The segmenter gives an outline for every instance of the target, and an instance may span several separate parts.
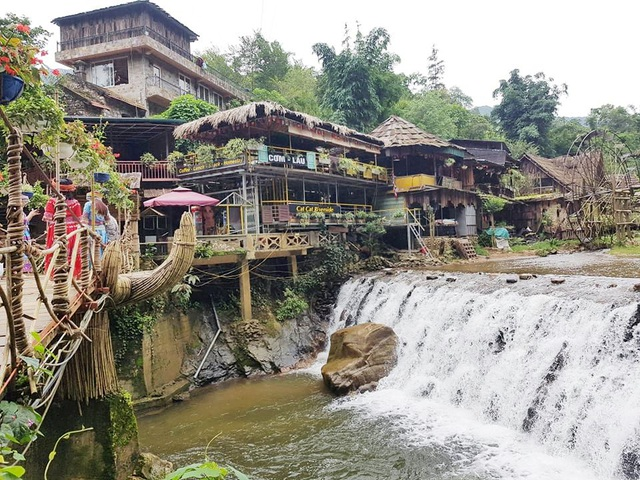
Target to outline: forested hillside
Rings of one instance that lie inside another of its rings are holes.
[[[633,106],[597,105],[586,113],[586,120],[558,117],[557,112],[561,100],[573,86],[559,85],[543,73],[525,74],[516,69],[497,79],[497,87],[493,94],[498,104],[494,107],[473,107],[471,98],[455,85],[445,85],[443,81],[446,64],[435,45],[427,58],[425,72],[396,73],[395,68],[400,62],[400,56],[389,50],[391,38],[384,28],[376,28],[365,34],[358,30],[352,34],[347,31],[340,51],[324,42],[312,46],[321,66],[319,71],[296,60],[278,42],[266,39],[258,32],[241,38],[225,52],[212,49],[199,53],[206,61],[206,67],[224,74],[252,92],[253,100],[272,100],[292,109],[368,132],[391,115],[398,115],[427,131],[446,139],[460,138],[505,141],[516,158],[526,151],[552,157],[566,154],[574,138],[595,128],[606,128],[618,134],[633,151],[639,151],[640,116]]]

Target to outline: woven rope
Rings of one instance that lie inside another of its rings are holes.
[[[17,351],[21,354],[31,356],[33,352],[28,336],[23,314],[23,288],[24,280],[23,276],[24,260],[24,215],[22,203],[22,186],[21,153],[23,149],[22,135],[19,129],[15,129],[8,137],[9,145],[7,150],[9,182],[9,198],[6,212],[7,224],[7,246],[16,246],[16,250],[8,254],[8,270],[10,290],[9,295],[11,307],[13,325],[9,326],[15,337],[10,340],[15,343]]]
[[[139,302],[162,292],[181,282],[183,277],[192,265],[196,241],[196,234],[194,222],[192,216],[187,212],[182,215],[179,229],[175,232],[173,246],[166,260],[158,267],[145,275],[137,274],[120,274],[115,278],[114,271],[120,272],[123,255],[121,244],[113,244],[112,248],[108,248],[103,263],[103,283],[110,288],[110,293],[116,305],[120,305]]]

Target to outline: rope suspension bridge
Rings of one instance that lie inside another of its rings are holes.
[[[12,125],[0,107],[0,116],[9,130],[7,154],[8,176],[7,232],[4,244],[0,246],[0,255],[4,256],[6,284],[0,287],[0,332],[6,332],[0,339],[0,347],[4,350],[0,364],[0,399],[18,400],[34,408],[44,417],[55,397],[85,402],[100,398],[119,390],[110,335],[108,308],[138,302],[162,292],[180,282],[192,263],[196,241],[196,232],[191,214],[183,214],[168,258],[153,271],[125,272],[128,239],[124,238],[105,245],[100,244],[100,236],[71,212],[77,227],[72,232],[65,226],[70,210],[63,195],[50,183],[52,194],[56,199],[53,222],[54,241],[50,248],[44,249],[24,239],[24,216],[22,196],[22,157],[28,157],[36,167],[41,168],[23,143],[21,131]],[[33,267],[33,274],[23,273],[26,258]],[[47,265],[42,272],[35,267],[43,263]],[[41,261],[48,256],[51,260],[46,262]],[[79,272],[74,266],[79,263]]]

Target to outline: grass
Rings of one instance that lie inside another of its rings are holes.
[[[638,244],[636,245],[614,246],[609,250],[609,254],[616,256],[640,256],[640,245]]]

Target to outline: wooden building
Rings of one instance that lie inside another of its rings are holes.
[[[384,142],[383,155],[379,163],[391,170],[394,181],[393,195],[380,199],[379,208],[407,208],[415,212],[414,215],[427,230],[422,236],[434,235],[469,236],[477,234],[476,212],[479,201],[475,188],[474,170],[475,162],[474,157],[462,147],[426,132],[413,124],[397,116],[392,116],[373,130],[372,135]]]
[[[232,99],[247,100],[249,96],[248,92],[222,76],[205,69],[202,59],[194,57],[191,52],[191,43],[198,39],[198,35],[152,2],[142,0],[56,18],[52,21],[60,27],[60,41],[55,57],[56,61],[72,68],[88,82],[111,90],[122,98],[141,105],[144,110],[140,116],[157,114],[164,110],[174,98],[188,93],[224,109]]]
[[[186,123],[176,128],[175,137],[208,142],[214,147],[211,160],[198,159],[194,162],[187,161],[178,168],[178,177],[182,183],[222,200],[225,218],[218,219],[212,233],[266,233],[297,229],[313,230],[320,229],[320,219],[331,231],[346,232],[344,215],[364,211],[371,211],[378,197],[390,191],[387,169],[377,164],[383,142],[369,135],[299,112],[292,111],[272,102],[255,102]],[[237,139],[253,140],[235,156],[225,152],[225,146]]]

